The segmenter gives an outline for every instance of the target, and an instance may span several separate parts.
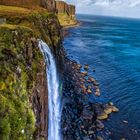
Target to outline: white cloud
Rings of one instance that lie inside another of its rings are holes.
[[[118,5],[124,5],[130,7],[134,7],[140,4],[140,0],[64,0],[70,3],[73,3],[77,5],[84,5],[82,4],[87,5],[96,5],[103,6]]]
[[[129,6],[132,7],[140,6],[140,0],[136,0],[136,1],[131,2]]]
[[[123,16],[140,17],[140,14],[137,13],[140,13],[140,0],[66,0],[67,2],[75,4],[77,8],[77,12],[80,13],[98,14],[107,15]]]

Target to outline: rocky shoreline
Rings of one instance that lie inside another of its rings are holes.
[[[95,78],[94,78],[88,74],[88,70],[90,69],[89,65],[87,64],[83,66],[75,61],[74,60],[70,60],[66,55],[66,51],[64,50],[65,57],[64,55],[63,58],[64,62],[63,79],[63,92],[62,99],[63,105],[61,125],[62,129],[63,140],[89,140],[93,139],[102,140],[104,139],[102,135],[99,135],[102,130],[104,127],[103,121],[108,119],[109,115],[113,112],[118,112],[119,110],[112,102],[105,104],[103,104],[97,103],[95,97],[99,97],[100,95],[100,91],[99,84]],[[91,97],[94,99],[93,101],[89,100]],[[93,69],[93,72],[95,72],[95,69]]]
[[[116,112],[119,110],[114,107],[112,103],[104,105],[96,103],[96,99],[92,102],[88,99],[92,96],[100,96],[100,91],[98,82],[88,74],[89,65],[82,66],[75,61],[69,60],[62,45],[61,28],[58,19],[54,13],[48,13],[46,9],[42,9],[42,7],[36,7],[30,10],[22,7],[22,4],[21,7],[14,7],[4,6],[0,8],[1,18],[6,18],[6,23],[0,26],[0,34],[1,40],[0,49],[1,67],[0,71],[1,77],[0,95],[1,99],[1,112],[2,116],[0,116],[2,126],[0,136],[3,139],[10,137],[14,138],[27,139],[27,135],[36,139],[47,139],[47,132],[48,126],[47,122],[48,116],[48,100],[47,93],[48,95],[45,69],[43,57],[37,45],[37,39],[39,38],[46,42],[50,47],[57,60],[59,72],[62,78],[63,91],[62,98],[63,102],[62,121],[61,119],[63,139],[66,140],[99,139],[102,137],[98,135],[98,131],[102,130],[105,127],[101,120],[106,119],[111,112]],[[10,1],[12,5],[15,5],[14,1]],[[21,123],[17,123],[18,120]],[[30,1],[32,5],[32,0]]]

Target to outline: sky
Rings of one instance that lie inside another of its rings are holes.
[[[140,18],[140,0],[64,0],[69,3],[77,5],[76,6],[76,11],[77,13],[81,13],[97,15],[105,15],[114,16],[127,17]]]

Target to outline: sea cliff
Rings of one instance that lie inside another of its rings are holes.
[[[68,4],[66,2],[62,1],[56,1],[55,8],[56,6],[56,12],[61,25],[63,26],[67,26],[76,25],[78,23],[75,16],[76,9],[74,5]]]
[[[38,39],[41,39],[47,43],[56,57],[61,47],[61,40],[60,25],[56,15],[52,12],[48,12],[48,10],[40,6],[29,9],[30,8],[10,6],[0,5],[0,16],[1,20],[0,29],[0,136],[1,140],[18,139],[47,139],[47,128],[48,104],[46,76],[44,59],[38,47]],[[12,2],[10,5],[14,5]],[[7,3],[9,4],[9,0]]]
[[[48,91],[45,68],[45,61],[38,47],[38,40],[40,39],[47,43],[51,50],[55,58],[60,78],[63,104],[61,124],[63,138],[64,140],[83,139],[88,137],[92,139],[96,139],[97,127],[100,131],[104,126],[99,120],[106,119],[111,112],[117,112],[118,110],[111,104],[102,105],[100,104],[91,104],[88,99],[90,94],[95,94],[96,96],[100,96],[99,86],[96,80],[92,77],[88,76],[88,64],[83,68],[81,65],[74,61],[69,60],[65,51],[62,45],[62,41],[63,37],[62,32],[62,26],[75,25],[77,22],[75,18],[75,7],[66,3],[61,1],[57,2],[53,0],[29,0],[27,3],[19,0],[7,1],[0,0],[0,67],[0,136],[1,140],[23,140],[25,139],[46,140],[48,136],[47,132],[48,128]]]
[[[66,26],[73,25],[77,24],[77,19],[76,21],[75,15],[76,9],[74,5],[68,4],[67,3],[63,1],[47,0],[10,0],[8,1],[4,0],[0,0],[0,5],[14,6],[26,8],[33,9],[37,9],[42,7],[42,8],[46,9],[46,11],[56,14],[58,17],[59,21],[62,26]]]

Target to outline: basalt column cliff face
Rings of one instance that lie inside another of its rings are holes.
[[[55,12],[55,0],[40,0],[40,5],[45,8],[52,12]]]
[[[61,25],[63,26],[67,26],[68,24],[68,26],[77,24],[77,22],[75,16],[75,6],[73,5],[67,4],[66,2],[62,1],[56,1],[56,5],[55,8],[56,6],[56,11],[58,15],[58,19],[59,19]]]

